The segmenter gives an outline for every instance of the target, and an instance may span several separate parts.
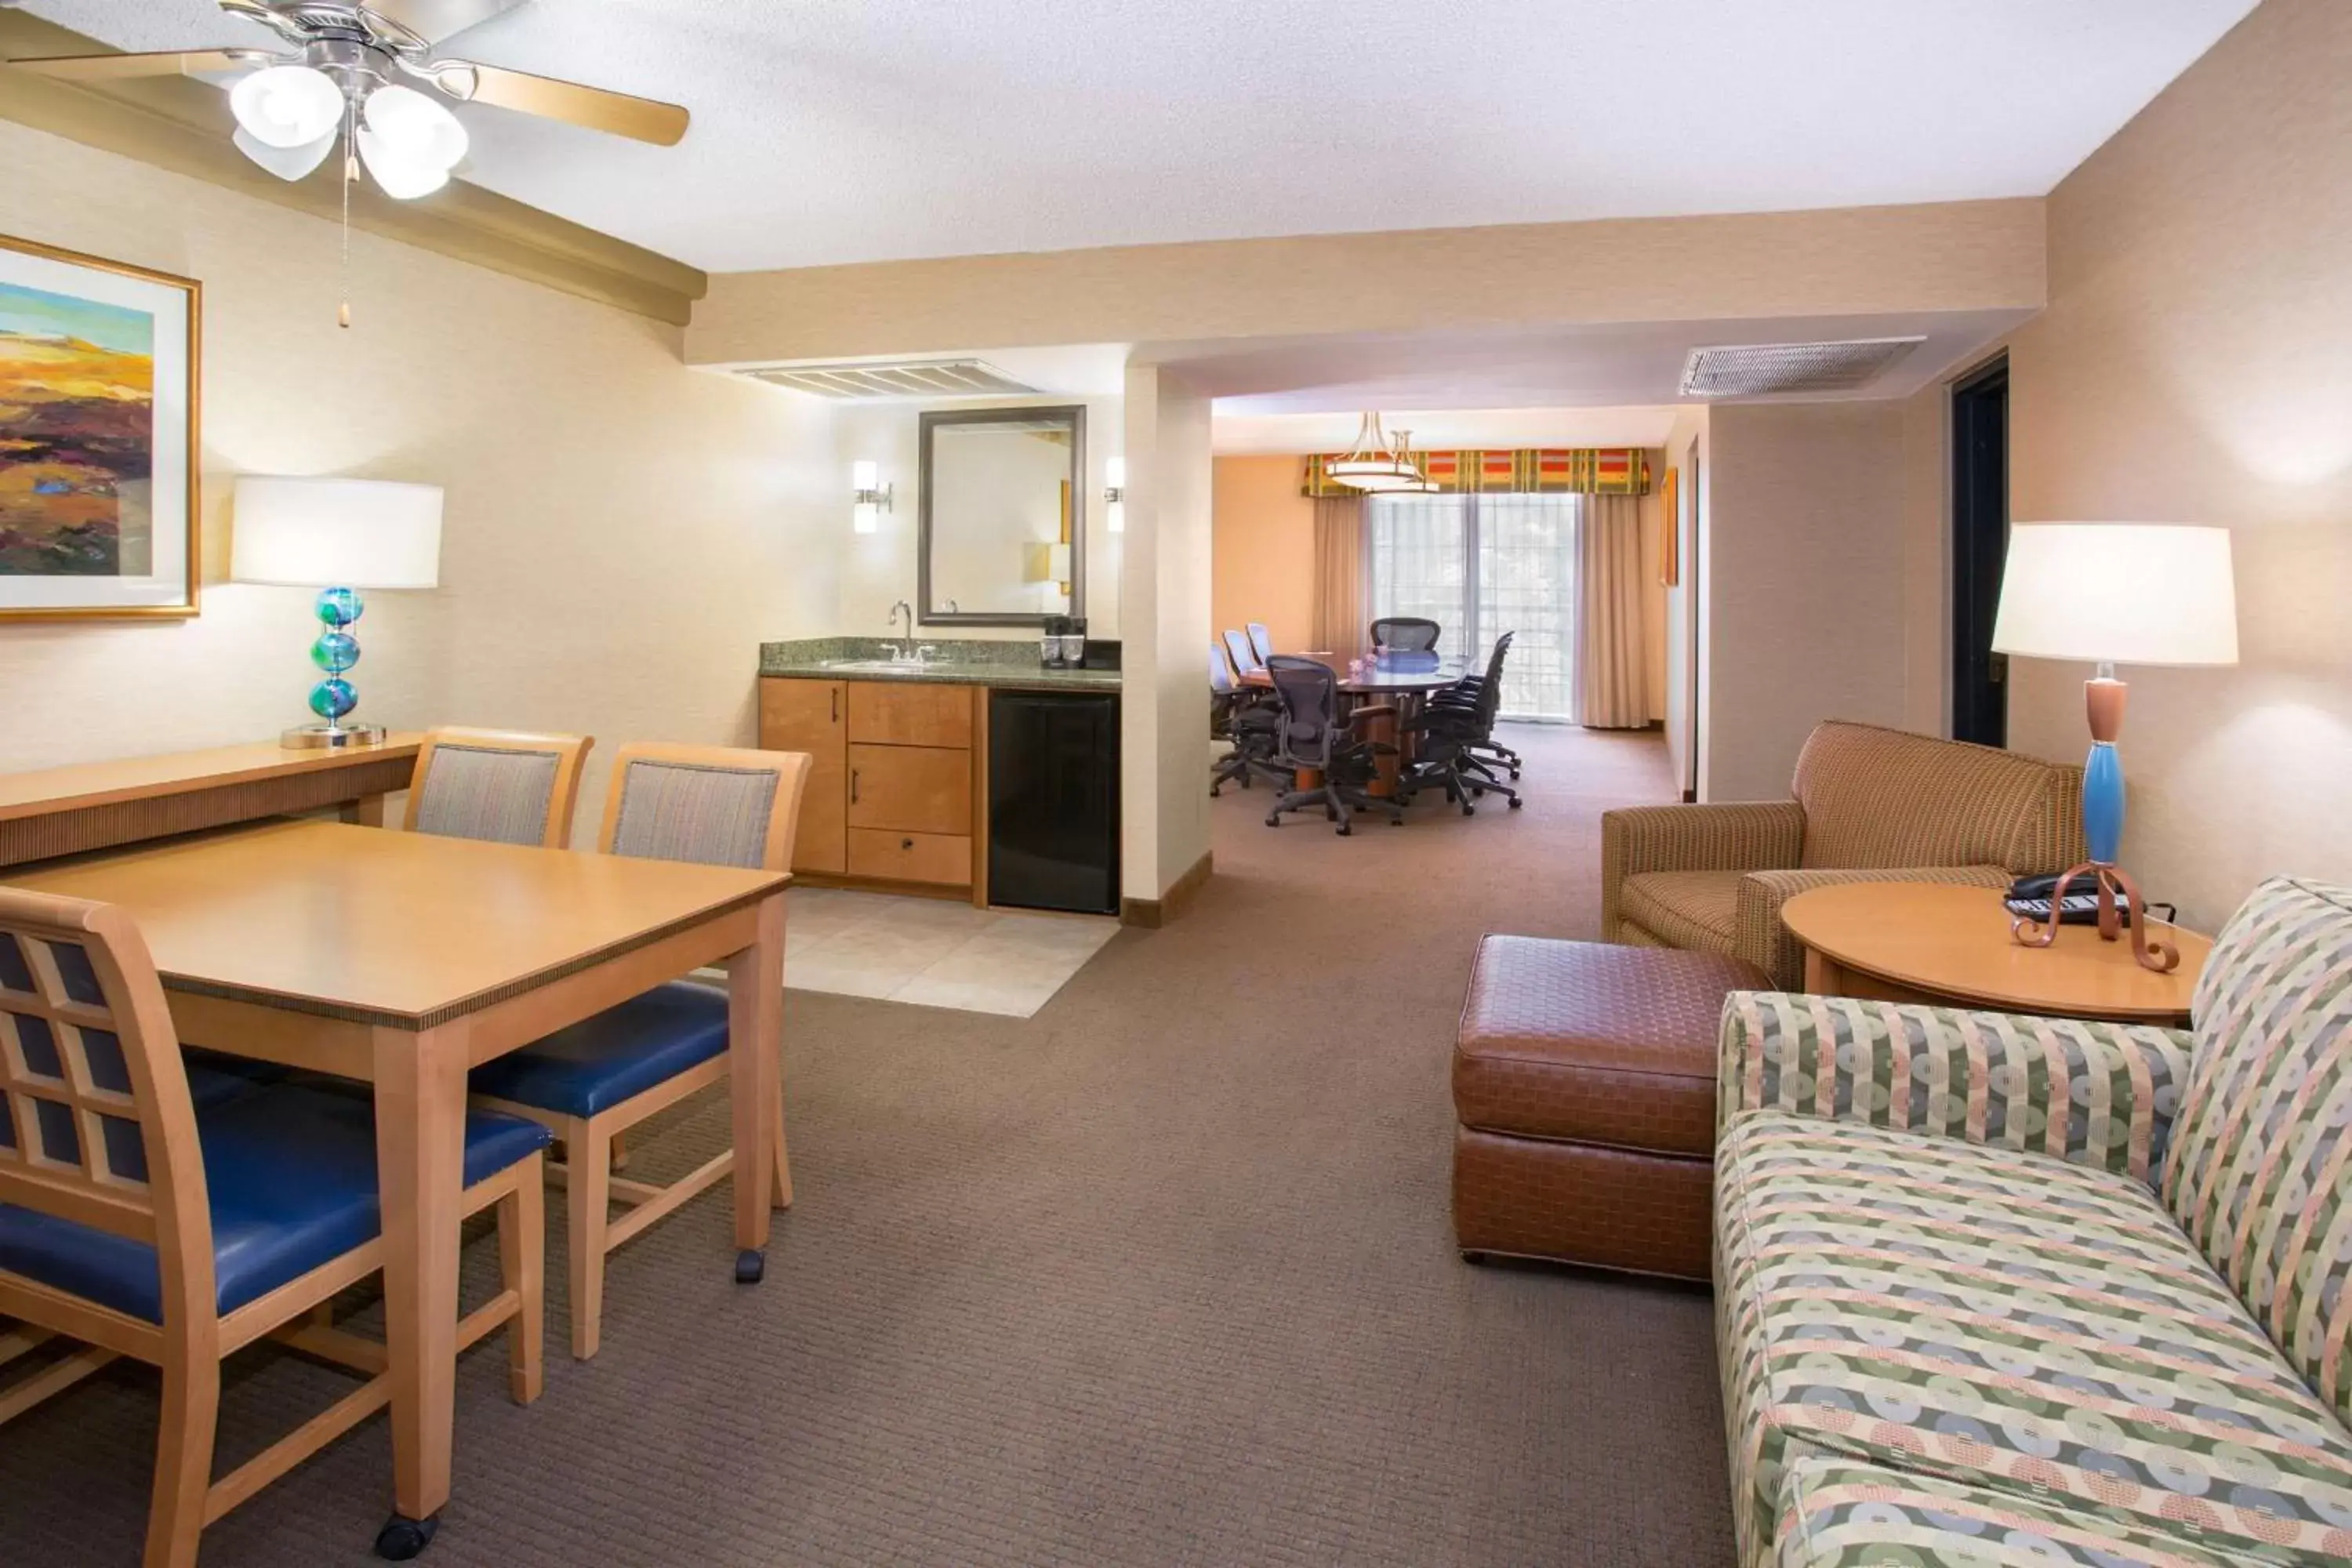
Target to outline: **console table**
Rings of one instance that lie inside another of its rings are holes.
[[[289,750],[267,742],[0,775],[0,868],[288,814],[339,809],[345,821],[381,826],[384,795],[407,787],[423,735],[410,732],[391,734],[381,745],[341,750]]]

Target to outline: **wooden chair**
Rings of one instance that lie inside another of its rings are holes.
[[[418,753],[406,802],[404,826],[408,831],[554,848],[568,848],[583,759],[593,743],[593,738],[440,726],[428,731]]]
[[[675,981],[473,1070],[476,1103],[544,1122],[564,1144],[564,1164],[554,1167],[567,1185],[572,1352],[580,1360],[593,1356],[599,1345],[605,1255],[733,1172],[731,1147],[668,1187],[615,1177],[612,1166],[614,1142],[625,1130],[730,1076],[728,994],[715,987]],[[623,747],[615,759],[598,847],[606,853],[780,870],[789,868],[809,755],[706,746],[641,743]],[[781,1100],[767,1110],[775,1147],[775,1201],[790,1204]],[[609,1214],[614,1200],[632,1206],[616,1221]]]
[[[2,1422],[126,1355],[161,1367],[163,1406],[144,1563],[151,1568],[183,1568],[195,1562],[201,1531],[389,1402],[392,1382],[383,1345],[309,1321],[310,1310],[382,1267],[372,1105],[363,1099],[290,1086],[224,1086],[205,1106],[193,1100],[163,989],[144,942],[126,915],[111,906],[0,889],[0,1312],[25,1325],[0,1341],[0,1362],[60,1336],[84,1345],[0,1394]],[[503,1289],[459,1325],[460,1348],[510,1322],[510,1389],[520,1404],[536,1399],[541,1382],[542,1126],[510,1117],[473,1115],[466,1131],[467,1213],[497,1205]],[[366,1383],[218,1481],[211,1478],[222,1358],[267,1335],[365,1375]]]

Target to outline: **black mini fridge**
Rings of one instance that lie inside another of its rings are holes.
[[[1119,889],[1119,731],[1118,697],[1107,693],[992,690],[988,730],[989,775],[988,900],[993,905],[1092,913],[1117,913]]]

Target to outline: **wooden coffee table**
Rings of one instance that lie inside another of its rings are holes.
[[[1816,889],[1790,900],[1781,911],[1787,929],[1805,948],[1805,987],[1813,994],[1968,1006],[2054,1016],[2187,1026],[2196,979],[2211,948],[2210,938],[2157,921],[2150,932],[2179,946],[2181,963],[2169,973],[2158,974],[2137,963],[2129,942],[2104,942],[2090,926],[2063,926],[2053,947],[2038,949],[2017,944],[2000,889],[1945,884],[1855,883]]]

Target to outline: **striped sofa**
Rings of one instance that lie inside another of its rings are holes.
[[[1712,952],[1746,960],[1788,990],[1801,988],[1801,951],[1781,926],[1780,910],[1788,900],[1811,888],[1836,882],[1918,880],[2004,887],[2016,877],[2061,871],[2085,858],[2079,824],[2081,770],[1997,750],[1863,724],[1832,721],[1815,727],[1801,753],[1789,801],[1625,807],[1602,816],[1602,940]]]
[[[1723,1015],[1715,1203],[1718,1331],[1740,1563],[1759,1567],[2340,1563],[2352,1559],[2352,889],[2278,879],[2263,885],[2230,922],[2200,981],[2193,1033],[1769,993],[1734,993]]]

